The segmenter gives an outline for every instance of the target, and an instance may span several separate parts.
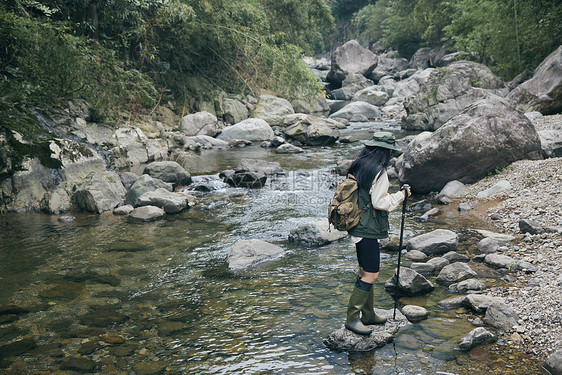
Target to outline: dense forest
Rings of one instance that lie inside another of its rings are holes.
[[[92,120],[111,121],[129,114],[146,112],[161,102],[175,103],[175,108],[183,113],[192,110],[198,100],[210,98],[220,92],[232,94],[256,94],[264,90],[287,98],[309,97],[323,88],[315,76],[309,72],[301,57],[328,52],[349,39],[358,39],[365,47],[376,43],[384,49],[393,49],[408,59],[418,48],[445,46],[449,52],[460,51],[462,58],[485,63],[505,81],[523,72],[530,72],[562,42],[562,2],[546,0],[288,0],[13,0],[0,3],[0,88],[2,105],[21,104],[36,106],[55,106],[70,98],[81,98],[90,102]]]

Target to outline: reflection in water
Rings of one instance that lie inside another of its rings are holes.
[[[347,373],[366,374],[433,373],[443,371],[461,374],[470,373],[540,373],[537,363],[506,347],[487,356],[462,354],[454,349],[455,344],[474,327],[466,311],[442,311],[435,304],[450,295],[440,287],[429,296],[403,302],[423,304],[432,313],[429,319],[403,328],[393,344],[369,353],[334,353],[325,348],[322,341],[328,334],[342,325],[356,267],[353,247],[347,240],[318,248],[302,248],[287,241],[288,232],[299,223],[324,216],[334,177],[326,171],[340,159],[350,158],[361,147],[339,145],[302,156],[278,156],[258,147],[239,150],[208,151],[204,158],[208,163],[194,164],[205,174],[194,179],[210,187],[205,191],[190,191],[198,197],[198,205],[185,212],[157,222],[137,224],[117,216],[76,214],[75,221],[61,222],[57,217],[38,214],[10,214],[0,218],[0,306],[16,305],[26,310],[17,314],[0,314],[3,323],[0,327],[0,346],[12,352],[0,362],[1,367],[22,369],[22,373],[47,369],[72,368],[66,361],[73,358],[101,373],[159,370],[169,373],[232,374],[336,374]],[[263,189],[250,191],[226,187],[214,174],[235,166],[241,156],[280,161],[287,174],[272,181]],[[237,240],[255,238],[278,244],[287,251],[282,258],[246,271],[232,272],[227,268],[226,256]],[[384,291],[383,282],[389,278],[395,266],[396,254],[383,254],[380,280],[375,286],[376,305],[387,310],[393,307],[393,299]],[[440,227],[457,230],[470,225],[461,220],[422,224],[408,216],[406,227],[414,234]],[[391,213],[391,226],[396,233],[400,218],[399,213]],[[21,337],[18,345],[29,344],[19,353],[14,343]],[[461,251],[466,251],[471,242],[461,243]],[[509,369],[507,358],[518,367]]]

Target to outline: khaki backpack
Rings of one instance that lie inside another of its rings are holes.
[[[358,184],[353,175],[349,174],[344,180],[338,183],[334,197],[328,209],[328,214],[329,228],[330,230],[330,224],[337,230],[344,231],[348,231],[357,225],[363,213],[370,207],[371,203],[366,207],[362,209],[358,207]]]

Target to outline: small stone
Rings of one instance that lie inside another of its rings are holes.
[[[125,340],[122,336],[116,335],[104,335],[100,337],[101,340],[107,343],[116,344],[120,344],[124,342],[125,342]]]
[[[123,215],[125,216],[130,214],[134,209],[135,208],[131,205],[125,205],[117,207],[113,210],[113,214],[118,215]]]
[[[133,365],[133,368],[136,374],[137,375],[156,375],[163,374],[166,370],[166,364],[162,362],[138,362]]]
[[[462,262],[467,262],[471,259],[466,256],[467,255],[460,254],[454,251],[450,251],[441,257],[449,261],[449,263]]]
[[[473,204],[468,202],[464,202],[458,205],[458,211],[462,212],[466,212],[471,210],[473,206]]]
[[[467,263],[457,262],[448,265],[443,268],[437,277],[436,281],[441,284],[448,286],[448,285],[472,278],[476,278],[477,276],[476,272],[470,268]]]
[[[416,250],[411,250],[407,252],[404,257],[409,260],[420,262],[421,262],[425,261],[428,257],[426,254],[420,251]]]
[[[37,345],[36,341],[32,338],[27,337],[20,340],[17,340],[8,344],[0,345],[0,359],[19,355],[35,349]]]
[[[493,334],[482,327],[479,327],[470,332],[467,336],[464,337],[459,344],[458,348],[463,351],[468,351],[478,346],[482,345],[496,341],[496,337]]]
[[[292,144],[286,143],[287,144],[283,144],[274,151],[278,154],[292,154],[303,153],[306,151],[305,150]]]
[[[454,310],[459,308],[465,305],[467,296],[461,296],[457,297],[454,297],[443,300],[438,303],[439,307],[445,310]]]
[[[411,305],[407,305],[403,307],[401,311],[404,316],[411,322],[417,322],[426,319],[429,315],[429,314],[428,310],[420,306]]]
[[[87,358],[81,357],[73,357],[64,360],[61,364],[60,369],[63,370],[68,370],[80,372],[92,372],[97,368],[97,363]]]
[[[499,248],[499,244],[496,240],[487,237],[487,238],[482,239],[478,244],[478,249],[481,254],[488,254],[497,252]]]
[[[147,205],[149,206],[144,206],[136,208],[129,214],[130,218],[137,221],[145,221],[143,222],[155,220],[165,217],[165,213],[164,209],[158,207]]]

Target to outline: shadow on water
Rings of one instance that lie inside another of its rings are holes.
[[[279,156],[259,147],[236,150],[205,151],[194,157],[195,178],[211,186],[208,192],[194,191],[199,204],[187,211],[158,222],[136,224],[118,216],[76,214],[74,221],[59,221],[58,217],[39,214],[12,214],[0,217],[0,306],[19,306],[24,310],[17,314],[1,314],[0,339],[0,368],[17,369],[22,373],[53,369],[107,373],[235,374],[433,374],[439,371],[460,374],[521,374],[540,373],[538,362],[527,357],[520,351],[507,345],[479,348],[466,354],[455,350],[457,341],[476,326],[471,322],[475,317],[465,310],[442,311],[436,302],[451,295],[440,287],[432,295],[400,302],[424,305],[431,313],[430,319],[403,327],[394,343],[370,353],[336,353],[328,350],[321,341],[332,331],[342,326],[348,299],[355,279],[356,261],[353,246],[346,240],[317,248],[303,248],[287,241],[289,231],[300,223],[325,216],[326,205],[332,194],[329,170],[339,160],[353,157],[360,149],[360,143],[321,148],[299,156]],[[281,180],[272,181],[262,190],[233,189],[221,183],[215,173],[236,166],[239,159],[248,157],[279,161],[287,173]],[[285,256],[244,271],[234,272],[228,269],[225,257],[238,240],[255,238],[277,244],[285,249]],[[461,251],[468,252],[476,237],[467,229],[480,224],[451,213],[442,221],[420,223],[409,213],[406,226],[412,235],[442,227],[461,232]],[[384,281],[390,277],[396,264],[396,254],[383,254],[380,281],[375,285],[376,305],[387,310],[393,307],[393,300],[384,290]],[[369,139],[369,131],[353,123],[348,131]],[[391,225],[394,234],[399,227],[400,213],[392,212]]]

